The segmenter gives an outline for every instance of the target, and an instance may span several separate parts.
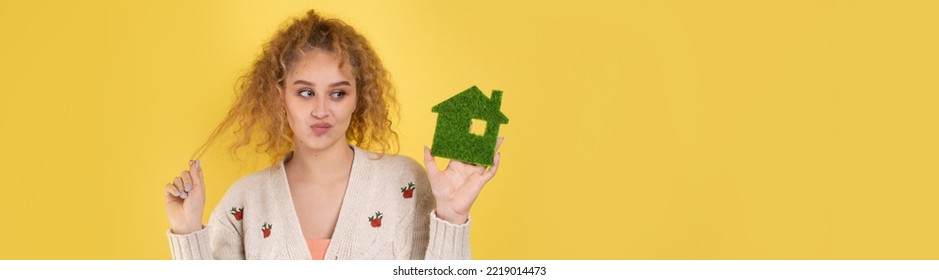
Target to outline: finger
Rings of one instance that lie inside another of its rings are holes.
[[[191,191],[193,182],[191,173],[187,170],[185,170],[181,172],[181,177],[183,181],[184,187],[184,191],[187,193]]]
[[[170,195],[175,197],[179,197],[180,195],[179,191],[176,188],[173,184],[167,183],[165,187],[165,191]]]
[[[424,149],[424,161],[425,167],[427,170],[429,176],[432,177],[436,177],[439,172],[439,171],[435,158],[431,155],[431,151],[425,144]]]
[[[501,159],[501,152],[497,152],[497,153],[494,157],[493,162],[493,166],[490,167],[483,175],[483,179],[488,182],[490,179],[494,177],[498,169]]]
[[[174,187],[175,187],[180,194],[180,196],[184,199],[188,198],[187,194],[184,190],[184,184],[181,177],[176,177],[173,182]]]
[[[496,145],[495,151],[498,151],[500,147],[504,140],[504,136],[500,136],[497,141],[497,147]]]
[[[194,160],[196,161],[191,161],[190,168],[189,172],[192,177],[192,185],[193,189],[204,189],[205,183],[204,185],[204,180],[202,172],[200,160]]]
[[[462,163],[461,162],[457,160],[452,159],[447,163],[446,170],[451,170],[456,167],[453,166],[458,166],[458,163]]]
[[[480,175],[486,170],[486,166],[484,165],[469,162],[465,162],[459,161],[455,167],[463,174],[475,174]]]

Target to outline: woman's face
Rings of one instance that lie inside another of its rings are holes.
[[[297,149],[307,148],[315,151],[322,150],[339,145],[348,145],[345,135],[356,107],[356,100],[357,96],[355,80],[351,69],[348,63],[342,63],[338,57],[330,52],[319,50],[314,50],[308,52],[292,65],[287,73],[284,81],[285,99],[289,125],[293,132]]]

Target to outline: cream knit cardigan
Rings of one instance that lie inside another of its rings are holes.
[[[459,226],[437,218],[434,212],[435,203],[426,172],[415,160],[404,156],[386,155],[379,160],[377,154],[352,146],[354,156],[347,189],[345,193],[336,227],[324,259],[470,259],[469,234],[470,220]],[[187,234],[175,234],[167,230],[172,256],[176,259],[312,259],[302,233],[292,200],[283,165],[284,160],[280,160],[273,166],[241,178],[230,187],[201,230]],[[374,228],[370,218],[376,217],[376,212],[382,212],[380,226]],[[402,189],[414,185],[413,197],[406,198]],[[267,237],[263,228],[266,224],[271,226]]]

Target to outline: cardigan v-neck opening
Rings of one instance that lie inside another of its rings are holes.
[[[339,247],[345,246],[351,242],[347,239],[352,236],[344,233],[350,231],[346,228],[352,223],[346,222],[342,222],[351,218],[347,213],[352,210],[350,208],[349,198],[352,194],[362,183],[358,179],[362,177],[361,170],[364,165],[364,160],[367,156],[360,148],[350,145],[350,147],[353,151],[353,158],[347,183],[340,206],[339,215],[328,246],[327,247],[324,259],[337,259]],[[279,172],[276,173],[278,184],[274,184],[280,187],[280,191],[285,192],[288,198],[286,202],[291,210],[289,215],[290,221],[296,228],[294,234],[299,236],[306,243],[306,239],[303,234],[296,208],[293,202],[293,198],[287,178],[284,162],[293,156],[293,151],[278,162]],[[298,250],[298,248],[287,248],[287,252],[309,256],[308,259],[313,259],[308,247],[304,246],[303,250]]]

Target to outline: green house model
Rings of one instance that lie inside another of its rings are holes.
[[[478,87],[472,87],[438,104],[432,108],[432,112],[439,113],[431,151],[432,155],[479,165],[492,166],[500,125],[508,123],[508,119],[501,111],[501,105],[502,91],[494,90],[488,99]],[[474,126],[479,129],[484,128],[484,133],[474,133]]]

